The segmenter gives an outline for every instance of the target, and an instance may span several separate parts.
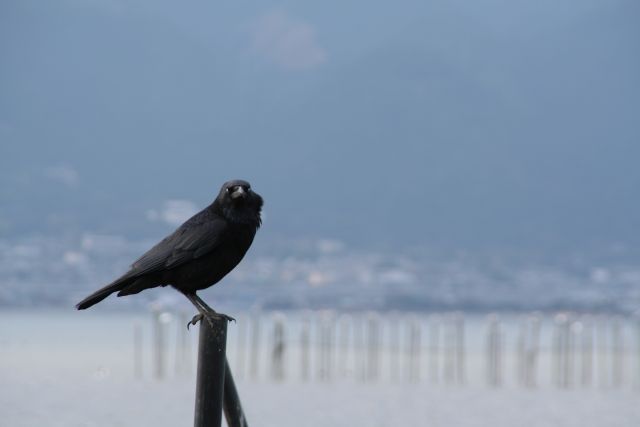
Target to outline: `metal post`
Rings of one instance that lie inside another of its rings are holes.
[[[220,318],[205,318],[200,323],[196,394],[194,427],[221,427],[223,403],[223,392],[225,380],[227,320]]]
[[[236,389],[235,385],[228,362],[225,362],[224,386],[223,407],[228,427],[248,427],[248,424],[244,415],[237,390]]]

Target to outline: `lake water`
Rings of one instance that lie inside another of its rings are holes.
[[[272,328],[282,315],[263,315],[256,365],[251,367],[252,318],[248,315],[237,316],[238,322],[229,324],[228,357],[236,374],[239,391],[250,426],[395,426],[404,423],[423,426],[580,426],[636,426],[640,420],[640,393],[637,388],[632,329],[626,330],[628,352],[625,356],[624,383],[619,389],[610,385],[587,387],[555,388],[549,382],[550,363],[545,353],[550,336],[549,328],[543,328],[538,385],[534,388],[519,387],[514,378],[512,352],[505,351],[504,382],[501,387],[488,387],[485,382],[484,361],[485,317],[468,318],[465,327],[465,384],[446,384],[442,376],[437,383],[431,380],[428,360],[419,366],[419,380],[407,378],[404,365],[405,317],[398,325],[398,356],[383,345],[379,356],[379,373],[377,378],[366,380],[367,373],[358,369],[358,352],[348,353],[342,363],[339,356],[331,358],[330,371],[322,381],[316,373],[318,340],[311,328],[309,356],[309,381],[304,381],[301,372],[304,347],[298,338],[307,318],[315,319],[311,313],[292,313],[285,318],[287,349],[283,357],[284,380],[272,380]],[[193,424],[197,327],[186,335],[187,345],[177,345],[182,340],[182,319],[175,316],[165,331],[165,379],[154,379],[155,361],[152,345],[153,331],[150,312],[140,314],[94,311],[81,312],[54,310],[6,310],[0,313],[0,426],[12,427],[35,426],[188,426]],[[140,378],[135,374],[134,325],[138,325],[142,337]],[[393,322],[380,322],[380,328],[383,344],[393,329]],[[428,356],[428,336],[425,328],[422,333],[420,360]],[[334,355],[339,352],[340,330],[337,325],[333,333]],[[514,337],[514,327],[504,326],[504,337]],[[508,350],[515,341],[505,343]],[[398,370],[394,375],[394,359]]]

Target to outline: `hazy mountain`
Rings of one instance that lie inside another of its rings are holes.
[[[249,179],[266,200],[265,234],[327,236],[359,245],[523,246],[543,249],[615,243],[632,244],[639,242],[640,74],[640,5],[634,1],[412,1],[378,4],[366,2],[193,2],[82,0],[48,2],[8,0],[0,6],[0,233],[7,235],[85,231],[155,237],[170,228],[157,213],[171,200],[200,208],[212,200],[223,180],[238,177]]]

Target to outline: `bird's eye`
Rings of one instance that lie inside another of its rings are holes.
[[[228,194],[230,191],[229,187],[228,187],[225,189]]]

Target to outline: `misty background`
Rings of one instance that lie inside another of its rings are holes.
[[[213,200],[224,180],[246,178],[265,199],[264,224],[243,264],[220,285],[207,292],[229,304],[286,307],[337,305],[346,308],[585,308],[634,311],[640,301],[639,232],[640,136],[640,4],[634,1],[512,1],[288,2],[62,0],[54,2],[9,0],[0,7],[0,305],[67,304],[118,275],[148,247]]]

